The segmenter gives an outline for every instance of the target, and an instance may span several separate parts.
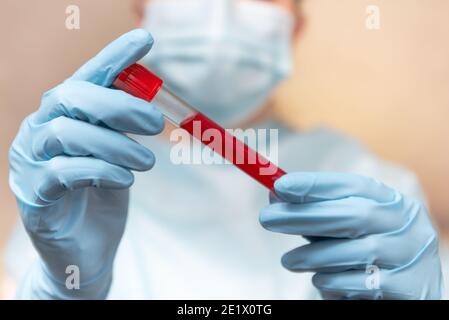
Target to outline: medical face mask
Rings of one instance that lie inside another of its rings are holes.
[[[141,62],[164,79],[165,83],[178,95],[213,119],[224,124],[232,124],[245,119],[262,107],[278,83],[289,75],[291,68],[291,44],[293,25],[293,16],[287,11],[274,5],[260,1],[238,0],[152,0],[146,5],[143,27],[154,36],[154,44],[152,50]]]

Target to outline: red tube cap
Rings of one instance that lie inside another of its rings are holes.
[[[163,84],[163,80],[154,74],[144,67],[138,64],[133,64],[121,72],[113,83],[113,86],[118,89],[122,90],[134,96],[145,100],[150,102],[154,97],[157,93]]]

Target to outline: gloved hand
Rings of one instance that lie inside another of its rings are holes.
[[[111,281],[113,260],[124,229],[127,216],[129,188],[134,178],[131,170],[143,171],[151,169],[155,160],[152,152],[125,135],[124,132],[146,135],[153,135],[161,132],[164,124],[162,115],[153,105],[118,90],[108,88],[123,69],[141,58],[149,51],[153,41],[150,35],[144,30],[134,30],[122,36],[110,44],[83,66],[69,79],[43,95],[40,108],[24,120],[10,150],[10,185],[16,196],[23,222],[41,259],[28,274],[19,291],[19,297],[27,298],[106,298]],[[79,269],[79,290],[75,279]],[[67,279],[70,289],[65,287]]]
[[[283,267],[295,272],[315,272],[313,283],[319,290],[325,299],[371,299],[375,298],[394,299],[440,299],[442,294],[442,280],[440,262],[438,251],[438,237],[430,222],[425,208],[422,203],[404,196],[398,192],[370,178],[350,174],[324,173],[289,173],[275,182],[276,196],[271,195],[271,204],[260,212],[260,222],[266,229],[276,232],[304,236],[309,239],[310,243],[286,253],[282,258]]]

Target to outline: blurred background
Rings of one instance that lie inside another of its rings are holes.
[[[329,125],[355,137],[386,159],[396,162],[416,172],[426,191],[432,212],[442,230],[449,230],[449,148],[449,43],[447,39],[449,32],[449,0],[304,0],[306,24],[296,51],[295,73],[291,80],[281,87],[276,97],[278,114],[299,128],[308,128],[319,125]],[[38,107],[41,94],[66,78],[107,43],[126,31],[136,27],[136,18],[132,11],[132,0],[29,0],[25,1],[3,0],[0,15],[0,37],[3,43],[0,59],[0,116],[2,135],[0,139],[1,154],[0,163],[0,256],[10,232],[18,217],[14,198],[8,187],[8,149],[22,119]],[[81,30],[67,30],[65,26],[66,7],[72,4],[79,5],[81,12]],[[367,30],[365,26],[367,5],[377,5],[380,9],[380,30]],[[0,288],[4,281],[0,271]]]

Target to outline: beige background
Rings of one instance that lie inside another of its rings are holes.
[[[449,224],[449,151],[449,127],[447,123],[449,116],[449,28],[449,0],[305,0],[307,26],[298,49],[295,77],[279,91],[280,112],[296,125],[306,127],[324,123],[356,136],[385,158],[397,161],[417,172],[428,194],[433,213],[438,213],[440,222]],[[7,151],[21,120],[39,105],[40,95],[67,77],[80,65],[111,40],[134,26],[130,2],[121,0],[26,0],[3,0],[0,12],[0,37],[2,41],[0,61],[1,162],[0,181],[0,249],[4,244],[11,226],[17,218],[15,203],[7,184],[8,169]],[[81,30],[71,32],[65,28],[65,7],[70,4],[79,4],[81,11]],[[367,4],[378,4],[381,10],[381,30],[369,31],[365,28],[366,8]]]
[[[297,64],[295,76],[279,94],[283,112],[295,124],[304,127],[325,123],[357,137],[367,144],[376,152],[386,158],[399,162],[417,173],[428,195],[433,213],[437,214],[441,224],[449,225],[449,114],[449,0],[308,0],[306,6],[307,26],[297,52]],[[365,28],[366,8],[369,4],[379,5],[381,14],[381,30],[369,31]]]

